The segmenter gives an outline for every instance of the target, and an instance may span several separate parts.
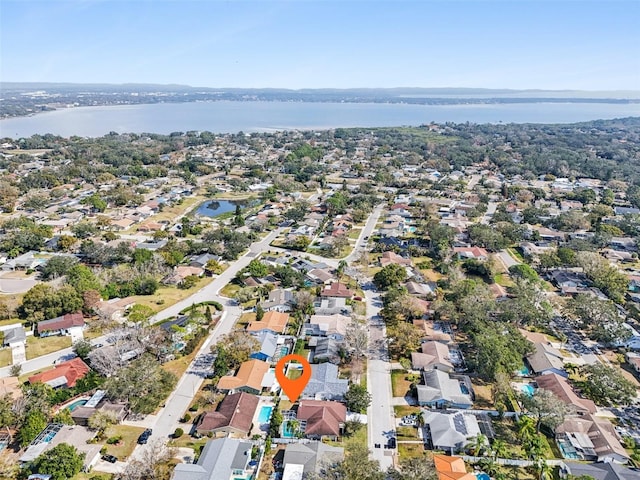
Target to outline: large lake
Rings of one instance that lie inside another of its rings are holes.
[[[68,108],[27,117],[12,118],[0,120],[0,137],[16,138],[48,133],[64,136],[101,136],[111,132],[157,133],[166,134],[179,131],[206,130],[218,133],[228,133],[294,129],[323,129],[339,127],[414,126],[430,122],[517,123],[566,123],[634,116],[640,116],[640,104],[560,103],[489,104],[485,105],[430,105],[342,103],[264,102],[220,102],[178,103]]]

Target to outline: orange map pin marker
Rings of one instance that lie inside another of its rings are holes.
[[[295,354],[290,354],[281,358],[276,365],[275,370],[275,374],[279,384],[286,395],[293,404],[296,401],[306,387],[311,377],[311,368],[309,362],[302,356]],[[288,363],[294,361],[302,365],[302,375],[295,379],[291,379],[286,376],[284,371]]]

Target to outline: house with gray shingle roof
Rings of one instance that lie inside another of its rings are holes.
[[[318,400],[338,400],[343,398],[348,389],[348,380],[338,378],[338,366],[331,363],[324,363],[322,364],[311,364],[311,370],[312,372],[311,377],[305,389],[302,394],[302,398],[314,398]]]
[[[288,444],[285,450],[283,462],[286,471],[288,465],[303,465],[303,474],[321,473],[322,469],[339,462],[344,459],[344,449],[340,447],[334,447],[319,441],[314,441],[304,444],[298,443]]]
[[[235,478],[244,479],[252,478],[249,465],[253,443],[231,438],[223,438],[207,441],[196,464],[177,464],[171,480],[211,480]]]
[[[462,381],[455,378],[451,378],[448,373],[440,370],[432,370],[423,372],[423,380],[424,384],[417,386],[418,405],[439,408],[453,408],[466,409],[471,407],[473,402],[470,393],[463,392],[463,388],[468,391],[468,387],[464,386]]]

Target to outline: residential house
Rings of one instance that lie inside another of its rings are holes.
[[[622,445],[613,426],[609,421],[587,413],[584,416],[567,418],[555,431],[556,441],[560,446],[560,450],[566,458],[603,462],[628,463],[629,455]]]
[[[292,307],[295,302],[295,295],[292,291],[279,288],[277,288],[269,292],[268,300],[260,303],[260,305],[266,313],[273,310],[279,312],[288,312],[292,310]]]
[[[412,367],[417,370],[432,370],[430,369],[441,370],[449,373],[454,370],[454,366],[451,362],[449,352],[449,347],[443,343],[435,341],[429,341],[422,343],[421,352],[412,352],[411,356],[412,362]]]
[[[176,464],[171,480],[251,480],[254,476],[254,469],[250,465],[253,442],[230,438],[212,439],[206,443],[196,464]]]
[[[29,251],[15,258],[7,260],[2,266],[2,270],[12,271],[17,270],[35,270],[40,267],[47,263],[47,258],[36,257],[37,252],[33,251]]]
[[[551,391],[574,411],[579,414],[591,414],[596,412],[596,406],[593,401],[579,397],[573,390],[565,378],[555,373],[547,373],[536,378],[536,382],[539,388]]]
[[[346,298],[327,297],[317,299],[314,303],[314,310],[317,315],[328,315],[341,314],[346,315],[350,314],[352,310],[351,306],[346,304]]]
[[[316,336],[309,339],[308,344],[312,352],[312,361],[318,363],[324,362],[339,363],[342,357],[342,352],[344,348],[344,342],[328,337],[322,337]]]
[[[454,247],[453,250],[456,255],[462,260],[469,259],[473,259],[477,260],[484,261],[488,260],[489,255],[486,249],[478,247]]]
[[[331,401],[301,400],[297,412],[297,420],[301,423],[305,422],[304,433],[305,437],[319,440],[325,438],[336,440],[339,436],[346,420],[346,407],[342,403]]]
[[[162,279],[162,283],[168,285],[178,285],[183,282],[186,278],[191,276],[202,277],[204,274],[204,269],[199,267],[181,265],[174,268],[173,272]]]
[[[431,283],[427,284],[423,283],[419,283],[414,281],[409,281],[405,283],[405,287],[408,293],[412,295],[422,296],[431,295],[435,294],[436,287],[435,283]]]
[[[628,352],[625,357],[630,366],[637,372],[640,373],[640,354],[635,353],[631,352]]]
[[[428,406],[432,408],[453,408],[466,409],[471,407],[473,403],[469,386],[463,381],[457,378],[451,378],[447,372],[440,370],[423,371],[423,384],[417,386],[418,403],[422,406]]]
[[[42,454],[63,443],[67,444],[75,448],[83,457],[82,471],[90,471],[100,459],[100,453],[101,445],[96,443],[89,443],[90,440],[95,437],[95,431],[90,430],[85,427],[78,425],[49,424],[44,431],[39,434],[40,442],[33,442],[19,459],[19,461],[23,466],[32,462]]]
[[[90,369],[79,357],[73,359],[59,364],[52,369],[33,375],[28,378],[29,383],[33,384],[38,383],[44,383],[54,388],[71,388],[75,386],[77,381],[86,376]]]
[[[17,399],[23,396],[23,393],[21,389],[22,382],[19,382],[18,377],[0,377],[0,397],[3,397],[5,395],[12,395],[13,399]]]
[[[326,287],[321,291],[320,295],[321,297],[340,298],[353,298],[354,292],[348,288],[345,284],[338,282],[333,282],[330,286]]]
[[[125,320],[127,311],[136,303],[132,298],[115,298],[105,301],[101,300],[95,308],[96,313],[101,317],[113,321],[122,323]]]
[[[231,392],[242,391],[259,395],[265,387],[270,387],[272,382],[270,383],[266,381],[269,377],[267,374],[270,367],[269,363],[255,359],[251,359],[242,363],[234,376],[225,376],[221,377],[217,385],[218,390]]]
[[[327,467],[334,465],[344,459],[344,448],[331,446],[319,441],[312,441],[308,443],[296,443],[288,444],[285,449],[283,461],[284,469],[281,480],[300,480],[305,475],[309,475],[313,474],[322,475]],[[294,472],[299,474],[299,476],[294,476]]]
[[[270,331],[274,333],[281,334],[285,332],[287,324],[289,318],[289,314],[272,310],[273,311],[266,312],[260,321],[255,320],[249,323],[246,330],[251,333],[257,333],[264,330]]]
[[[242,392],[227,395],[220,403],[216,411],[204,413],[196,424],[195,431],[199,434],[206,434],[210,432],[214,434],[221,433],[228,435],[248,435],[252,426],[252,420],[259,403],[259,399],[257,396]]]
[[[526,357],[527,362],[531,369],[531,371],[537,375],[541,375],[549,373],[555,373],[566,378],[568,375],[564,368],[564,361],[561,352],[547,343],[538,342],[534,344],[535,352]]]
[[[404,266],[411,266],[412,262],[410,258],[405,258],[391,251],[385,251],[381,256],[379,261],[381,266],[384,267],[388,265],[393,264]]]
[[[614,462],[601,462],[588,464],[584,463],[564,461],[561,467],[560,474],[561,478],[567,478],[570,474],[572,478],[591,478],[595,480],[640,480],[640,472],[636,469],[632,469]]]
[[[461,457],[449,456],[439,454],[433,456],[434,465],[437,474],[438,480],[476,480],[477,477],[474,474],[466,472],[466,466],[463,459]]]
[[[2,346],[12,348],[27,344],[26,343],[26,333],[22,325],[16,325],[18,326],[13,326],[4,330],[4,334]]]
[[[469,442],[473,438],[481,433],[477,419],[474,415],[462,412],[446,413],[427,411],[424,415],[424,421],[430,433],[429,437],[434,450],[440,450],[453,454],[462,450]]]
[[[348,389],[348,380],[338,378],[338,369],[337,365],[330,363],[324,363],[320,364],[311,364],[311,377],[302,394],[302,398],[313,398],[317,400],[339,400],[343,398]]]
[[[112,220],[110,226],[114,229],[120,231],[126,230],[136,223],[136,221],[132,219],[126,217],[124,218],[118,219],[116,220]]]
[[[42,321],[37,324],[36,329],[38,336],[45,337],[59,335],[69,335],[73,336],[78,335],[82,337],[81,333],[86,324],[82,313],[80,312],[66,314],[56,318]]]
[[[347,316],[339,314],[333,315],[312,315],[307,323],[303,327],[305,334],[311,336],[320,336],[329,337],[335,340],[342,341],[346,335],[348,326],[351,324],[351,318]]]
[[[335,279],[334,275],[327,269],[320,269],[314,268],[306,273],[306,277],[313,282],[318,285],[328,285],[334,281]]]
[[[414,325],[421,327],[425,333],[424,339],[428,341],[437,341],[449,345],[454,343],[454,335],[451,326],[445,322],[435,322],[431,320],[422,320],[418,322],[414,320]]]
[[[221,256],[208,253],[203,254],[194,256],[190,258],[189,265],[192,267],[197,267],[205,269],[205,268],[209,261],[221,261],[222,257]]]
[[[118,423],[122,421],[128,413],[128,405],[121,403],[112,403],[104,399],[106,393],[104,390],[97,390],[84,405],[78,406],[71,411],[71,417],[76,425],[88,426],[89,420],[97,411],[111,415]]]
[[[260,347],[258,351],[251,353],[250,358],[252,358],[267,362],[271,362],[274,358],[276,354],[278,342],[278,336],[269,330],[263,330],[255,334],[255,336],[260,343]]]
[[[550,273],[551,281],[561,290],[562,294],[569,295],[575,294],[582,290],[586,289],[588,285],[588,281],[585,275],[580,272],[575,272],[568,270],[555,270]]]

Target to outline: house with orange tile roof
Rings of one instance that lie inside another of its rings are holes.
[[[29,383],[44,383],[49,385],[53,388],[63,387],[66,388],[71,388],[75,386],[77,381],[85,376],[91,369],[79,358],[77,357],[69,361],[57,365],[54,369],[39,373],[28,378]]]
[[[471,473],[467,473],[466,469],[466,465],[464,461],[461,457],[454,456],[438,455],[439,454],[433,456],[435,468],[438,476],[438,480],[476,480],[476,476]]]
[[[241,435],[247,435],[251,428],[253,417],[258,406],[259,400],[257,396],[242,392],[232,394],[228,394],[219,405],[216,411],[210,412],[206,412],[200,419],[196,425],[195,430],[200,434],[205,434],[208,432]]]
[[[344,284],[339,282],[334,282],[329,286],[322,290],[320,296],[323,297],[351,298],[355,293]]]
[[[241,391],[254,394],[260,394],[264,388],[272,385],[264,385],[265,375],[268,374],[270,363],[255,359],[251,359],[242,363],[234,376],[229,375],[221,377],[217,385],[217,389],[223,391],[236,392]]]
[[[337,439],[346,420],[346,408],[344,404],[338,402],[330,401],[302,400],[298,408],[297,415],[297,420],[305,423],[304,434],[308,438],[320,439],[324,437],[333,439]]]
[[[261,331],[267,330],[277,334],[281,334],[285,332],[289,317],[289,313],[280,312],[273,310],[264,314],[264,315],[261,321],[251,321],[247,327],[247,331],[253,333],[257,333]]]

